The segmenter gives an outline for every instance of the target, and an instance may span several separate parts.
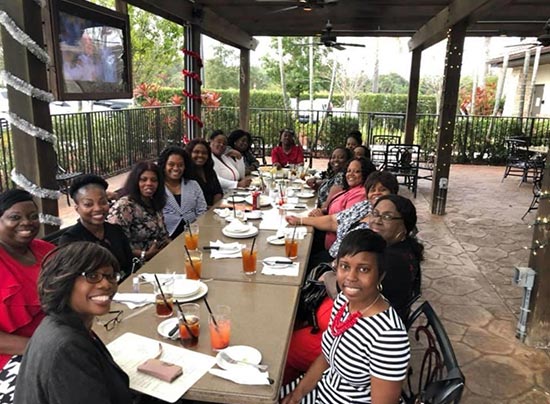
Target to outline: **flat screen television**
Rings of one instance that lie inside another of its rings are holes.
[[[58,100],[95,100],[117,98],[132,98],[132,91],[129,20],[127,15],[81,0],[50,0],[51,30],[50,47],[55,66],[51,70],[52,87]]]

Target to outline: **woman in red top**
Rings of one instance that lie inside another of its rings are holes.
[[[21,190],[10,190],[0,194],[0,403],[11,403],[13,399],[13,392],[15,388],[15,381],[21,357],[31,336],[44,317],[37,294],[37,280],[42,258],[55,246],[44,241],[34,239],[39,230],[38,209],[31,196],[28,192]]]
[[[278,170],[290,164],[304,164],[304,157],[302,147],[296,144],[294,131],[290,129],[282,129],[280,132],[280,140],[279,145],[273,148],[271,155],[272,163]]]

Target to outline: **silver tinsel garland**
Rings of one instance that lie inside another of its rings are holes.
[[[61,191],[42,188],[38,186],[30,181],[24,176],[16,171],[15,167],[11,172],[11,177],[12,181],[25,190],[34,196],[41,198],[51,199],[55,200],[59,199],[61,195]]]
[[[58,217],[51,215],[47,214],[39,213],[39,221],[44,224],[47,224],[53,226],[61,226],[62,222],[62,220]]]
[[[25,120],[19,117],[15,114],[9,111],[8,118],[10,123],[29,135],[40,139],[55,145],[56,140],[56,136],[49,132],[41,128],[36,126]]]
[[[12,38],[18,42],[26,48],[41,61],[48,66],[50,63],[50,58],[47,52],[42,49],[35,41],[15,24],[15,23],[8,15],[5,11],[0,11],[0,22],[12,37]]]
[[[53,102],[55,99],[52,93],[43,90],[33,86],[30,84],[6,71],[1,71],[0,75],[5,80],[6,84],[20,92],[27,95],[47,103]]]

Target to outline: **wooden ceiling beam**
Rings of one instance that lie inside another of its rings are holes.
[[[174,7],[174,0],[127,0],[128,3],[147,11],[179,24],[184,25],[192,23],[200,26],[203,33],[222,42],[237,48],[255,50],[259,42],[246,32],[218,15],[208,8],[196,9],[191,2],[182,1],[178,2],[178,7]]]
[[[481,16],[491,10],[498,8],[502,8],[513,0],[455,0],[447,7],[446,7],[421,27],[409,42],[409,50],[413,50],[419,48],[424,49],[446,38],[449,29],[459,22],[465,20],[469,23],[475,22]]]

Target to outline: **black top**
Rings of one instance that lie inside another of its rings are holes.
[[[113,253],[120,265],[120,268],[123,273],[123,278],[121,281],[130,275],[132,271],[132,264],[133,254],[127,238],[122,229],[119,225],[104,222],[104,240],[99,239],[83,226],[79,219],[76,224],[68,228],[60,238],[59,245],[79,241],[87,241],[96,243],[106,248]]]
[[[213,201],[214,195],[219,194],[223,195],[223,191],[216,174],[213,169],[211,172],[205,172],[206,178],[206,182],[198,175],[193,175],[192,179],[198,182],[199,185],[203,192],[206,203],[209,207],[213,205]]]
[[[63,404],[67,403],[90,404],[132,404],[133,398],[129,386],[129,379],[125,372],[116,364],[108,350],[95,334],[86,329],[82,321],[73,314],[66,313],[61,315],[50,315],[46,316],[31,338],[21,364],[17,380],[14,404]]]

